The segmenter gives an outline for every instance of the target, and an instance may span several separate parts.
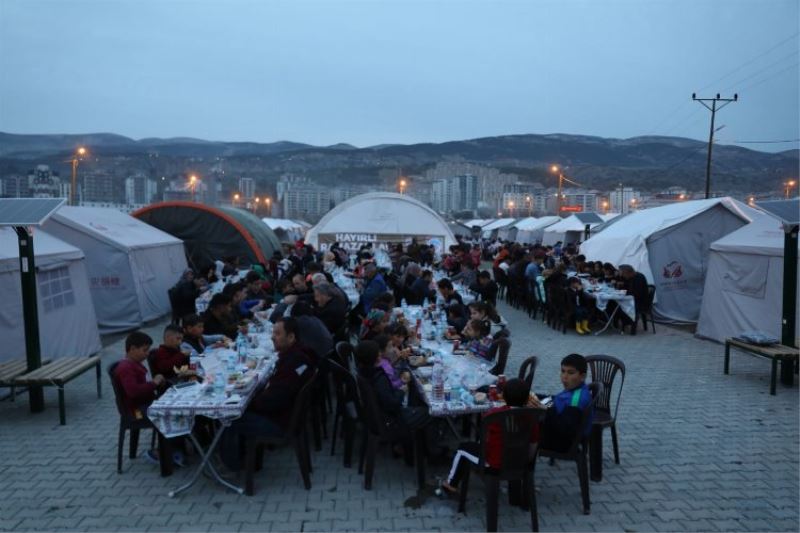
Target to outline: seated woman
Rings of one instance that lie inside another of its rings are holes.
[[[382,334],[389,323],[390,318],[390,314],[380,309],[372,309],[363,321],[359,338],[362,340],[372,340],[380,334]]]
[[[426,407],[404,405],[405,391],[394,387],[381,364],[379,346],[375,341],[367,340],[362,340],[355,349],[355,359],[359,374],[369,382],[373,389],[385,424],[397,441],[405,440],[407,444],[414,431],[425,427],[431,420]]]

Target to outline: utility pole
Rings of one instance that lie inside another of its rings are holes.
[[[708,147],[706,174],[705,198],[708,199],[710,195],[711,162],[713,142],[715,118],[716,112],[732,102],[738,101],[738,94],[734,94],[734,98],[721,98],[718,92],[715,98],[697,98],[694,92],[692,96],[693,101],[699,102],[711,112],[711,122]],[[717,105],[718,101],[722,104],[718,107]],[[710,107],[707,102],[712,102]]]

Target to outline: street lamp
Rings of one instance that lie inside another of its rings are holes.
[[[80,159],[88,153],[85,147],[79,147],[76,151],[71,161],[72,167],[71,181],[70,198],[70,205],[75,206],[76,204],[77,170]]]
[[[234,207],[236,207],[239,201],[240,197],[239,193],[235,193],[233,197],[234,203]]]
[[[266,197],[265,201],[267,206],[267,216],[270,217],[271,217],[271,199],[270,197]]]
[[[753,207],[755,202],[755,198],[754,196],[750,196],[748,199],[748,205],[752,207]]]
[[[636,198],[632,198],[630,201],[631,206],[631,210],[635,210],[636,208],[637,200]]]
[[[256,197],[253,206],[253,213],[256,214],[257,212],[258,206],[259,208],[260,198],[258,197]]]
[[[515,204],[514,201],[509,201],[508,203],[509,213],[513,219],[514,216],[514,212],[513,212]]]
[[[795,180],[788,180],[785,184],[785,198],[789,200],[791,193],[791,189],[795,187],[797,183]]]
[[[191,188],[191,201],[194,202],[196,201],[196,197],[195,194],[196,190],[197,176],[193,174],[192,174],[189,179]]]
[[[532,213],[532,200],[530,196],[526,196],[525,199],[528,206],[528,216],[531,217]]]
[[[562,193],[564,177],[562,170],[558,165],[552,165],[550,169],[552,173],[558,174],[558,181],[557,204],[557,211],[556,215],[560,217],[561,215],[561,209],[563,201],[563,195]]]
[[[405,190],[407,186],[407,180],[403,178],[399,180],[399,190],[400,194],[404,194]]]
[[[609,207],[609,202],[604,200],[601,205],[602,205],[603,210],[607,215]]]

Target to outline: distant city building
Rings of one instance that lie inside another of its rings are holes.
[[[640,209],[641,192],[635,190],[631,187],[625,187],[621,186],[609,192],[610,211],[616,213],[625,214]]]
[[[477,200],[475,208],[481,205],[486,206],[493,210],[502,210],[504,187],[519,182],[519,177],[514,174],[502,174],[498,169],[472,163],[460,162],[442,162],[425,172],[426,178],[434,181],[434,188],[436,181],[451,178],[455,176],[473,176],[477,181]],[[434,203],[443,201],[438,199],[439,195],[432,190],[431,206],[435,208]],[[453,189],[452,185],[447,187],[439,185],[440,193],[447,189]],[[473,209],[473,207],[465,207],[462,209]],[[456,194],[454,192],[445,194]]]
[[[479,180],[477,176],[470,174],[466,174],[445,178],[435,179],[432,184],[431,195],[431,205],[434,210],[444,213],[448,213],[456,211],[477,210],[480,198]]]
[[[81,202],[99,202],[120,203],[124,194],[120,194],[117,188],[117,184],[121,180],[115,180],[114,176],[105,172],[86,172],[82,177]]]
[[[28,197],[39,198],[58,198],[63,197],[63,190],[61,186],[61,180],[58,173],[52,171],[48,165],[37,165],[34,169],[29,172],[27,179],[28,190],[27,191]],[[18,191],[24,190],[18,182],[16,185]]]
[[[256,185],[254,178],[240,178],[239,181],[238,189],[242,199],[247,200],[251,199],[255,197]]]
[[[157,183],[153,180],[148,179],[144,174],[136,174],[125,179],[125,205],[146,205],[152,203],[157,196],[158,190]]]
[[[4,177],[0,183],[2,190],[0,190],[0,194],[4,197],[9,198],[21,198],[30,197],[30,189],[28,176],[14,175],[10,175]]]
[[[292,219],[297,218],[309,221],[316,221],[329,211],[332,205],[332,194],[333,190],[329,187],[319,185],[303,177],[288,175],[282,177],[276,185],[278,200],[282,209],[282,217]],[[348,194],[340,190],[339,194]]]

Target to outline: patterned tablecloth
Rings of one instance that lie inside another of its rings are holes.
[[[601,311],[605,311],[609,301],[616,301],[620,308],[631,320],[635,320],[636,313],[634,297],[630,295],[627,295],[625,291],[616,290],[604,284],[592,285],[587,279],[581,279],[585,291],[587,295],[595,300],[596,307]]]
[[[421,349],[425,352],[432,354],[435,362],[432,367],[421,367],[413,371],[414,381],[421,396],[429,407],[430,416],[455,416],[474,413],[481,413],[487,411],[493,407],[505,405],[502,401],[492,402],[487,399],[484,403],[476,404],[470,389],[484,387],[496,383],[497,377],[489,373],[487,369],[488,365],[486,361],[472,355],[453,354],[451,341],[433,340],[422,340]],[[439,401],[434,398],[432,378],[435,367],[439,365],[443,367],[443,374],[445,378],[445,387],[450,389],[450,401]],[[431,373],[427,375],[427,371],[420,368],[429,368]]]
[[[221,420],[231,420],[241,417],[256,392],[272,375],[277,360],[267,333],[260,333],[251,337],[258,339],[258,346],[248,348],[248,358],[255,361],[257,365],[255,369],[249,369],[245,366],[237,363],[234,371],[241,373],[244,378],[252,376],[247,385],[241,388],[229,386],[215,388],[213,383],[207,382],[180,388],[172,387],[148,408],[147,415],[161,433],[168,438],[189,434],[194,424],[195,417],[200,416]],[[227,384],[229,357],[238,355],[233,350],[223,349],[207,350],[200,362],[207,378],[213,374],[215,383],[219,380]]]

